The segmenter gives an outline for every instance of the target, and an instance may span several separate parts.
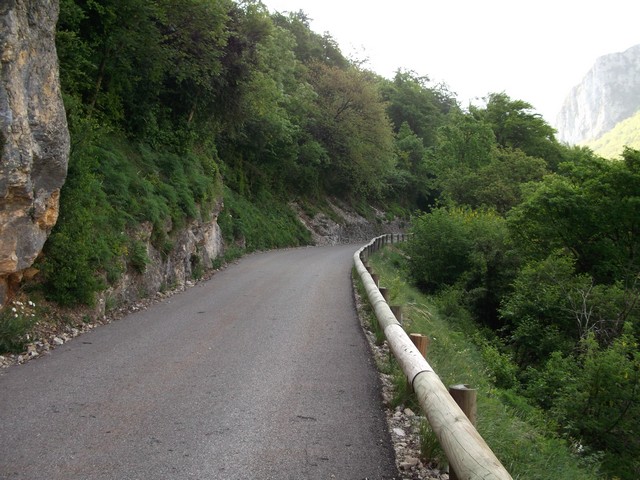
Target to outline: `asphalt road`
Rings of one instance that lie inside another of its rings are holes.
[[[381,403],[378,380],[353,304],[350,275],[354,246],[285,250],[249,256],[206,281],[157,305],[81,336],[38,359],[0,371],[0,479],[155,479],[336,479],[340,480],[389,479],[397,475]]]

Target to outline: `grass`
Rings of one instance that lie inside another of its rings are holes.
[[[36,321],[36,305],[30,301],[27,302],[15,301],[6,306],[0,313],[0,353],[21,353],[30,340],[29,333],[32,329]]]
[[[285,203],[267,191],[263,191],[252,201],[238,194],[226,186],[224,192],[224,209],[218,218],[218,223],[222,231],[226,246],[239,246],[246,252],[307,245],[311,242],[311,235],[298,219],[292,209]]]
[[[429,336],[431,340],[427,359],[446,386],[463,383],[478,390],[478,407],[477,429],[514,479],[541,480],[552,478],[571,480],[585,480],[599,478],[594,460],[576,457],[566,442],[553,434],[552,427],[546,426],[544,416],[513,391],[497,388],[494,383],[495,375],[493,366],[486,363],[479,331],[465,312],[455,309],[445,296],[438,298],[426,296],[403,279],[408,278],[403,253],[396,247],[390,246],[370,258],[370,263],[380,276],[380,285],[390,289],[390,304],[403,305],[404,327],[408,333],[421,333]],[[395,367],[384,367],[396,373],[396,401],[413,407],[417,404],[411,393],[406,389],[406,381],[401,371]],[[425,460],[442,460],[442,452],[435,443],[435,438],[428,425],[423,428],[422,441]]]

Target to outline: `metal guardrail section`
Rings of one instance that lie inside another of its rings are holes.
[[[396,238],[400,241],[405,239],[394,234],[377,237],[354,254],[354,263],[366,291],[379,323],[384,332],[390,348],[411,384],[421,406],[453,469],[460,480],[482,479],[487,480],[504,480],[512,478],[451,396],[446,388],[426,360],[412,342],[392,312],[373,279],[361,260],[388,243],[393,243]]]

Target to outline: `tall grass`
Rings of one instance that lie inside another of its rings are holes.
[[[311,242],[311,234],[298,219],[292,209],[284,202],[266,190],[259,193],[252,201],[225,186],[224,191],[224,209],[218,219],[226,245],[231,247],[235,246],[246,252],[307,245]]]

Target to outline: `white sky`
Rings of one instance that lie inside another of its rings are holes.
[[[487,93],[505,91],[511,98],[527,101],[552,125],[568,91],[581,80],[599,56],[624,50],[640,42],[640,0],[453,0],[263,0],[271,12],[303,11],[312,19],[311,28],[318,33],[328,32],[339,44],[344,55],[359,59],[369,59],[367,67],[390,79],[399,67],[428,77],[435,83],[445,82],[465,107],[471,102],[478,105]]]

